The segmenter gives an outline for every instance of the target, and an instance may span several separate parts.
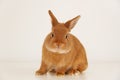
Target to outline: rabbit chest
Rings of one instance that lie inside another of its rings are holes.
[[[73,62],[75,58],[75,53],[73,56],[72,52],[71,52],[64,54],[54,53],[47,51],[46,50],[43,54],[43,60],[48,66],[53,67],[63,67],[68,66],[66,67],[71,67],[72,63]]]

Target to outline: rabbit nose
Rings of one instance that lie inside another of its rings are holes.
[[[58,44],[57,47],[58,48],[61,46]]]
[[[60,44],[58,43],[56,43],[56,48],[60,48]]]
[[[61,48],[62,47],[62,43],[55,43],[55,47],[57,48]]]

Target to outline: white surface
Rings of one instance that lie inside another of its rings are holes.
[[[45,75],[37,77],[35,76],[34,71],[36,71],[39,65],[38,62],[0,62],[0,80],[120,80],[120,62],[101,62],[97,63],[99,62],[90,63],[88,69],[82,74],[77,75],[69,76],[58,77],[49,73]]]
[[[59,20],[59,21],[64,22],[80,14],[81,18],[75,28],[71,32],[79,38],[85,47],[86,49],[89,61],[116,61],[120,61],[120,0],[0,0],[0,60],[3,61],[40,61],[41,53],[41,49],[45,36],[50,32],[51,28],[50,18],[47,11],[50,9],[52,10]]]

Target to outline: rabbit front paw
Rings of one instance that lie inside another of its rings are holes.
[[[46,74],[48,72],[43,70],[39,70],[37,71],[36,71],[35,75],[37,76]]]

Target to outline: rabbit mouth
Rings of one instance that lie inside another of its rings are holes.
[[[50,51],[54,53],[65,54],[69,52],[70,50],[71,49],[67,49],[55,48],[51,48],[47,46],[45,47],[49,50],[47,51]]]

